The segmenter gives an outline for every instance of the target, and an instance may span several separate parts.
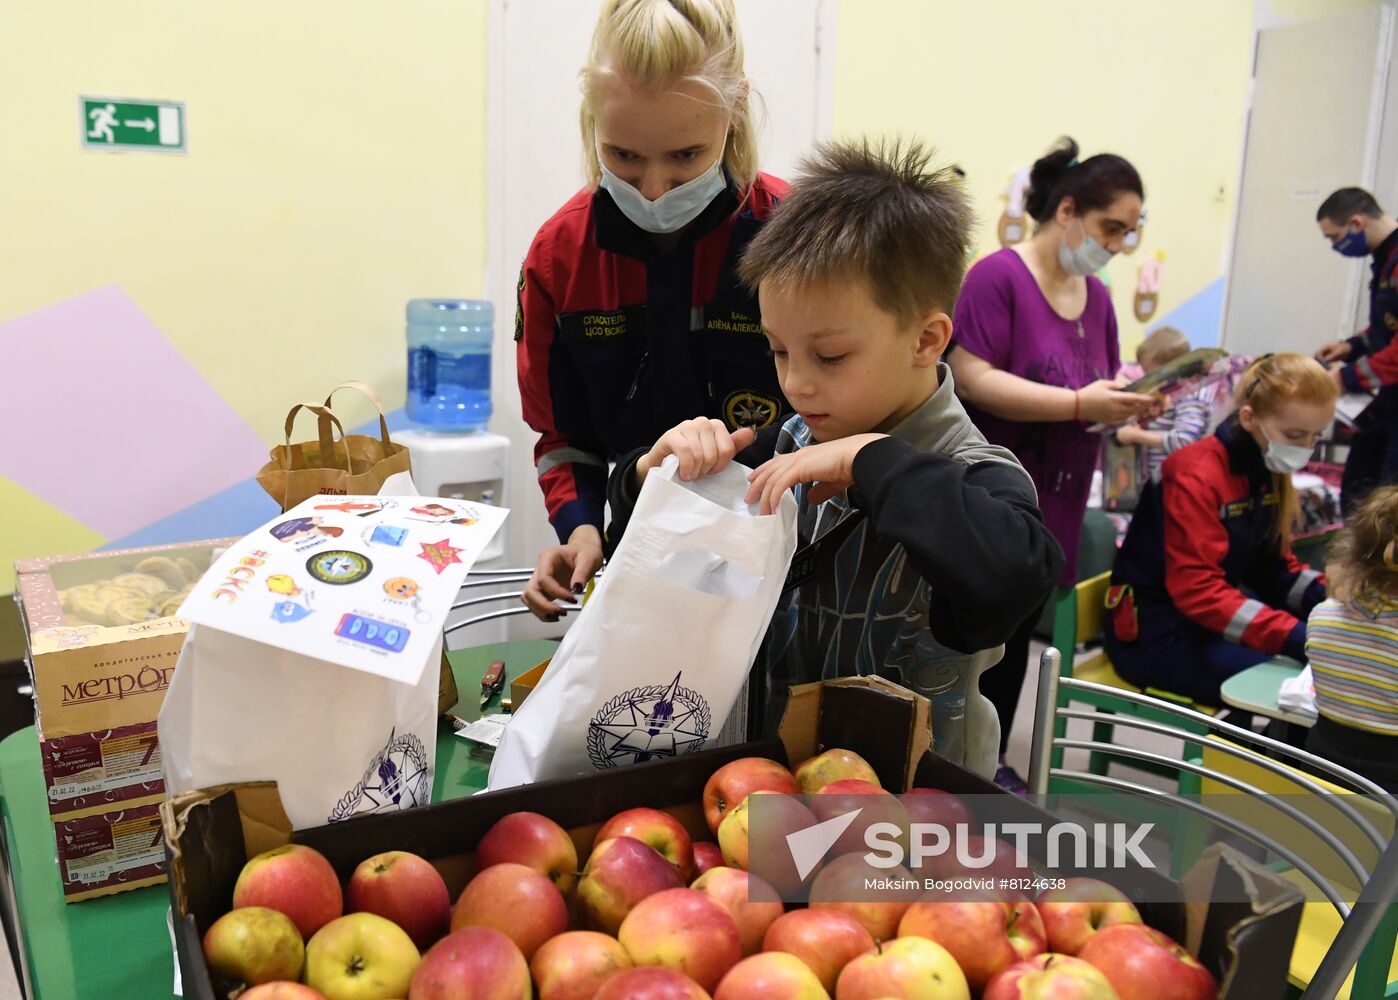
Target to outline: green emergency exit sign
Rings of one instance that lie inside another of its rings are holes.
[[[90,149],[121,149],[183,152],[186,147],[185,108],[182,102],[83,97],[81,101],[83,146]]]

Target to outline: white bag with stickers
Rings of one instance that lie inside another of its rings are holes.
[[[172,794],[231,782],[275,780],[292,826],[301,829],[362,814],[425,805],[431,797],[437,726],[437,700],[443,624],[468,569],[505,519],[505,510],[449,498],[313,496],[230,547],[209,569],[179,612],[192,622],[159,716],[158,727],[167,791]]]
[[[761,516],[744,502],[747,469],[737,464],[695,482],[681,482],[673,456],[648,476],[624,536],[591,597],[568,632],[539,683],[509,722],[491,764],[490,790],[690,753],[706,748],[743,739],[743,719],[724,729],[753,663],[785,583],[797,539],[795,499],[787,492],[776,516]]]

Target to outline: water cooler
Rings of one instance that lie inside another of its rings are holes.
[[[409,448],[414,481],[421,495],[460,499],[508,507],[507,479],[510,439],[485,430],[490,416],[490,354],[493,335],[493,307],[487,302],[452,299],[414,299],[407,304],[408,377],[406,415],[417,426],[395,434],[393,439]],[[498,618],[449,635],[451,649],[506,640],[506,621]],[[505,532],[503,527],[473,566],[473,571],[505,568]],[[452,611],[447,625],[509,606],[505,601]],[[498,588],[463,589],[462,598],[484,597]]]

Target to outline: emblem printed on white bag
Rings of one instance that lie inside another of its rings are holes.
[[[604,769],[695,752],[703,748],[710,732],[711,712],[706,700],[696,692],[680,684],[681,673],[677,673],[669,686],[656,685],[639,687],[624,692],[607,701],[589,724],[587,746],[589,757],[596,768]]]
[[[415,807],[429,803],[431,791],[431,773],[423,743],[415,734],[396,735],[392,730],[388,742],[370,763],[362,780],[338,802],[328,817],[327,822],[334,823],[359,815]]]

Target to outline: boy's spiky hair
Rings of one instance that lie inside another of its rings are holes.
[[[875,303],[905,325],[934,310],[951,311],[966,270],[973,215],[968,198],[951,167],[932,168],[934,150],[915,140],[862,140],[821,144],[801,165],[797,176],[772,217],[746,249],[737,271],[742,282],[755,292],[760,283],[797,288],[843,280],[864,279]]]

